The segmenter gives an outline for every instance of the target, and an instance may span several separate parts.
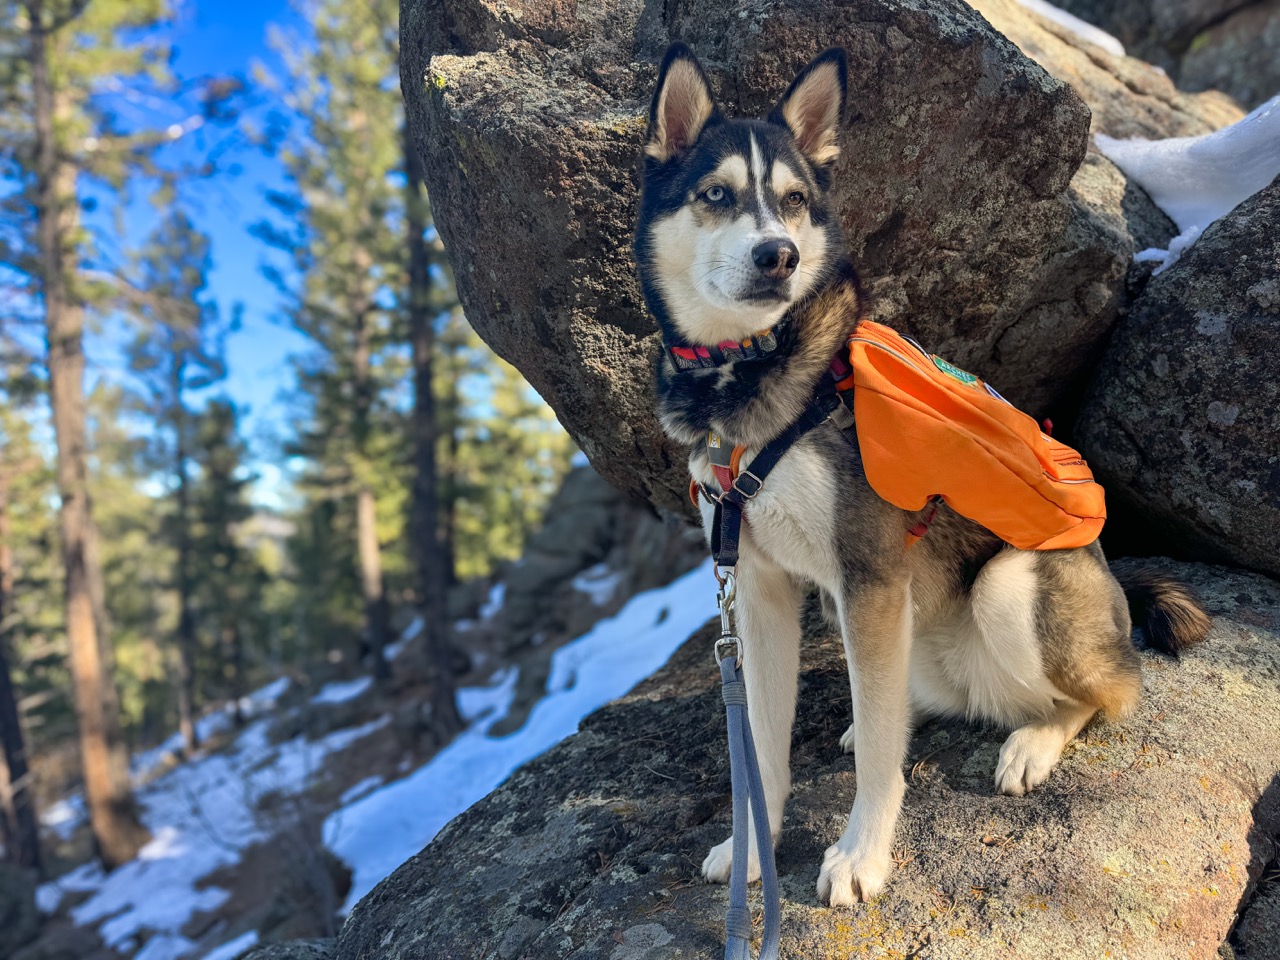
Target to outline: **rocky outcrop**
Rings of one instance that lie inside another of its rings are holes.
[[[1247,7],[1200,33],[1182,56],[1178,71],[1178,83],[1187,90],[1225,90],[1250,109],[1280,93],[1280,0],[1268,0]]]
[[[1276,878],[1272,876],[1268,889],[1253,900],[1241,918],[1236,935],[1233,939],[1236,947],[1234,960],[1280,960],[1280,886],[1276,886]],[[1272,870],[1280,870],[1280,860],[1272,864]]]
[[[496,662],[519,668],[514,704],[492,730],[497,737],[515,730],[525,722],[529,711],[545,692],[554,652],[602,619],[616,613],[634,594],[664,585],[705,558],[706,548],[702,534],[674,514],[659,516],[649,504],[632,499],[611,486],[591,467],[583,466],[570,471],[550,505],[542,528],[527,540],[523,557],[501,574],[502,600],[499,609],[468,623],[457,639],[473,655],[486,650]]]
[[[1280,39],[1280,3],[1271,0],[1058,0],[1057,5],[1116,36],[1125,46],[1128,53],[1161,67],[1186,91],[1221,89],[1251,108],[1280,92],[1280,59],[1275,55]]]
[[[332,960],[335,948],[335,941],[331,939],[295,941],[286,943],[265,945],[245,954],[243,960]]]
[[[501,610],[494,615],[491,629],[504,637],[502,656],[508,658],[523,646],[555,646],[582,633],[603,616],[611,615],[633,594],[665,584],[700,561],[705,553],[705,541],[673,517],[661,518],[649,507],[628,499],[590,467],[582,466],[570,471],[549,507],[542,528],[529,538],[522,558],[503,573],[504,597]]]
[[[952,958],[1123,956],[1136,960],[1215,959],[1234,922],[1236,906],[1276,854],[1271,841],[1280,825],[1280,738],[1258,734],[1280,726],[1280,585],[1256,575],[1164,563],[1196,586],[1216,620],[1210,639],[1178,663],[1144,654],[1145,696],[1135,716],[1121,723],[1094,722],[1041,789],[1022,800],[995,795],[991,780],[1003,735],[955,721],[929,721],[918,729],[910,752],[911,782],[898,835],[898,866],[885,895],[853,909],[822,909],[814,891],[821,854],[841,829],[856,787],[854,762],[837,745],[849,714],[849,692],[839,641],[816,628],[803,656],[799,717],[793,739],[794,791],[778,848],[784,907],[784,955],[819,960],[865,955]],[[628,696],[586,719],[580,733],[517,772],[503,787],[450,824],[424,852],[403,866],[357,906],[338,937],[337,960],[457,960],[474,957],[540,960],[674,960],[718,955],[726,891],[698,880],[700,858],[729,830],[724,727],[708,632],[691,639],[663,670]]]
[[[1014,0],[973,0],[972,5],[997,29],[1053,76],[1069,84],[1086,102],[1092,111],[1091,130],[1120,138],[1134,137],[1157,138],[1200,135],[1230,124],[1244,116],[1238,105],[1218,92],[1193,95],[1181,92],[1164,71],[1132,56],[1115,56],[1087,42],[1068,28],[1043,17]],[[1166,4],[1143,3],[1147,9],[1160,8]]]
[[[1277,318],[1280,314],[1280,184],[1278,180],[1209,227],[1177,264],[1151,281],[1117,329],[1077,428],[1081,448],[1106,487],[1113,511],[1138,510],[1153,518],[1188,550],[1280,575],[1280,434],[1276,422],[1280,403],[1280,361],[1276,352]]]
[[[981,370],[1015,400],[1036,408],[1051,401],[1081,366],[1114,317],[1134,239],[1092,218],[1087,185],[1071,188],[1085,151],[1089,112],[1069,89],[1048,76],[958,0],[944,2],[861,0],[838,5],[771,1],[745,9],[730,0],[656,6],[612,0],[588,8],[482,0],[405,4],[403,69],[409,121],[427,165],[434,215],[454,262],[460,297],[479,334],[530,378],[607,480],[670,508],[684,503],[683,456],[664,439],[652,413],[651,372],[658,339],[641,303],[630,257],[638,153],[657,60],[669,40],[680,36],[700,53],[727,110],[763,113],[801,64],[824,46],[840,42],[850,50],[852,90],[835,191],[852,250],[874,292],[875,315],[911,331],[961,365]],[[1035,342],[1035,350],[1010,351],[1009,344]]]

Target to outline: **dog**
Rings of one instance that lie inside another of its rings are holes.
[[[852,721],[839,743],[857,758],[857,792],[844,832],[823,856],[817,887],[820,900],[835,907],[875,897],[890,875],[892,841],[905,789],[903,766],[915,717],[951,714],[1013,728],[999,754],[994,783],[1000,793],[1020,797],[1046,780],[1064,748],[1098,712],[1121,718],[1135,707],[1141,692],[1140,662],[1131,631],[1137,621],[1151,646],[1173,653],[1205,638],[1210,621],[1187,587],[1149,571],[1118,582],[1098,546],[1030,552],[1012,547],[978,524],[941,505],[924,538],[908,550],[905,535],[923,516],[893,507],[875,494],[864,476],[855,431],[827,421],[794,443],[743,511],[736,609],[752,730],[757,745],[773,843],[777,840],[790,787],[789,749],[797,693],[801,605],[811,584],[843,638],[853,699]],[[803,69],[765,119],[729,119],[717,107],[707,75],[689,48],[677,43],[666,52],[650,108],[634,251],[641,288],[666,344],[658,370],[658,414],[667,434],[692,448],[688,466],[693,480],[719,490],[708,456],[709,431],[746,450],[741,467],[803,414],[867,306],[830,194],[847,94],[847,57],[841,49],[826,50]],[[731,872],[731,838],[709,850],[701,871],[710,881],[727,882]],[[715,503],[700,497],[703,525],[710,536]],[[753,834],[748,877],[760,877]]]

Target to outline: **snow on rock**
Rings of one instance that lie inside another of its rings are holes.
[[[343,792],[339,800],[339,805],[344,805],[362,797],[366,795],[383,784],[384,778],[380,775],[375,775],[365,778]]]
[[[372,686],[373,680],[372,676],[365,676],[348,681],[339,681],[326,684],[310,701],[314,705],[334,705],[343,703],[356,699]]]
[[[1071,31],[1079,37],[1116,56],[1126,56],[1125,49],[1119,40],[1105,31],[1044,0],[1017,0],[1022,6]]]
[[[456,704],[460,715],[466,722],[474,722],[496,712],[495,720],[505,714],[514,696],[515,685],[519,675],[519,669],[513,666],[493,673],[488,686],[460,688],[456,694]]]
[[[257,930],[252,930],[204,954],[202,960],[235,960],[258,943],[259,936]]]
[[[504,606],[506,589],[505,583],[498,583],[492,587],[486,601],[479,611],[480,620],[487,621],[494,619]]]
[[[1208,226],[1267,185],[1280,174],[1280,95],[1266,102],[1237,123],[1209,134],[1152,141],[1139,138],[1120,140],[1096,133],[1097,147],[1130,178],[1136,182],[1181,230],[1167,250],[1146,249],[1135,255],[1136,261],[1158,261],[1157,274],[1171,266]]]
[[[597,606],[602,606],[611,600],[621,582],[622,574],[611,570],[605,563],[600,563],[577,575],[572,581],[572,586],[575,590],[587,594]]]
[[[74,833],[88,819],[82,794],[77,793],[54,803],[45,809],[40,817],[43,826],[53,831],[60,840],[69,840]]]
[[[349,912],[374,886],[427,844],[445,824],[500,785],[515,769],[575,732],[584,716],[625,693],[664,664],[671,654],[716,612],[711,565],[709,561],[664,587],[642,593],[631,599],[622,610],[553,654],[548,693],[534,706],[524,727],[504,739],[488,737],[487,730],[509,710],[514,693],[514,676],[504,676],[483,695],[497,705],[416,772],[332,813],[323,826],[325,843],[353,869],[353,887],[342,910]]]
[[[48,913],[55,909],[67,891],[93,892],[91,897],[71,910],[71,917],[80,925],[100,924],[99,933],[110,948],[121,948],[145,936],[146,942],[138,957],[147,960],[177,960],[195,948],[180,932],[195,913],[216,909],[230,896],[226,890],[201,884],[210,873],[239,861],[245,848],[270,836],[271,825],[260,822],[256,809],[260,799],[270,793],[293,797],[302,794],[327,756],[390,724],[389,715],[357,727],[340,730],[313,742],[301,736],[277,745],[271,744],[267,717],[249,724],[229,750],[180,765],[138,791],[144,822],[153,836],[137,857],[106,876],[92,864],[37,889],[38,904]]]

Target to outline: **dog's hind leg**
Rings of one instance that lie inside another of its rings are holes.
[[[846,599],[843,621],[846,647],[857,679],[854,685],[854,744],[856,753],[857,791],[847,827],[838,842],[826,850],[818,881],[818,896],[832,906],[848,905],[877,896],[890,873],[892,840],[906,785],[902,772],[909,736],[908,670],[912,629],[910,577],[899,573],[893,579],[862,587]]]
[[[799,663],[800,609],[803,595],[799,585],[792,577],[749,546],[747,531],[744,527],[735,610],[737,630],[743,641],[743,671],[748,700],[748,715],[760,766],[773,843],[777,840],[783,820],[783,809],[790,790],[790,741],[795,709]],[[732,837],[712,849],[703,862],[702,873],[709,880],[722,883],[729,880],[732,863]],[[760,875],[753,817],[750,822],[748,880],[755,881]]]
[[[1024,725],[1013,732],[1006,740],[1000,752],[995,778],[996,787],[1003,795],[1022,796],[1043,782],[1059,759],[1063,749],[1083,728],[1098,710],[1095,706],[1067,700],[1055,701],[1053,712],[1049,717]]]

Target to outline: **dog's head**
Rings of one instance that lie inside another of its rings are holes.
[[[828,195],[831,167],[839,152],[837,137],[846,99],[847,63],[843,49],[827,50],[801,71],[766,120],[726,119],[715,104],[705,73],[688,47],[677,43],[666,52],[650,110],[640,216],[636,236],[636,260],[646,299],[668,339],[700,346],[740,340],[773,326],[793,304],[821,287],[845,255],[843,234]]]

